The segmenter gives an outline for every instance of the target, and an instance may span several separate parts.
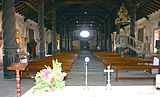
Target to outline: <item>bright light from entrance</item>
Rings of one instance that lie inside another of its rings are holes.
[[[90,35],[91,34],[87,31],[81,31],[80,34],[81,37],[84,38],[88,38]]]

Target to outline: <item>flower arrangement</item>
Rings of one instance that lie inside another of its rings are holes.
[[[64,76],[65,78],[66,74],[65,72],[62,72],[62,69],[61,64],[63,63],[61,63],[56,60],[52,60],[52,62],[53,68],[49,67],[51,66],[46,66],[45,65],[46,69],[42,69],[39,73],[38,71],[35,77],[35,86],[33,88],[33,92],[36,93],[40,94],[46,92],[53,91],[57,89],[63,88],[65,85]]]

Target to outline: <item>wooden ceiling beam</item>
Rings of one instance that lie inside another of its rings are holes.
[[[33,5],[28,2],[24,1],[24,4],[29,7],[34,11],[38,13],[38,11]]]
[[[146,9],[143,9],[147,11],[147,15],[151,14],[155,11],[154,10],[148,7],[144,8]]]
[[[152,4],[153,5],[147,6],[149,7],[154,10],[152,11],[154,12],[159,9],[160,8],[158,8]]]
[[[21,13],[23,13],[25,8],[25,7],[24,3],[20,4],[19,4],[15,6],[15,8],[16,12]]]
[[[24,6],[23,2],[22,4],[16,4],[15,7],[18,8]]]
[[[38,14],[38,9],[28,2],[25,1],[24,4],[29,7]],[[48,20],[50,19],[46,16],[44,16],[44,19]]]
[[[152,14],[152,11],[147,9],[144,10],[145,16],[149,14]]]
[[[16,9],[16,12],[20,13],[24,13],[24,8],[20,8],[22,9]]]
[[[152,1],[160,5],[160,1],[158,0],[154,0]]]
[[[149,6],[145,6],[144,9],[146,9],[146,8],[151,10],[153,13],[155,10],[151,5]]]
[[[153,0],[153,2],[152,2],[154,5],[155,6],[158,8],[160,8],[160,4],[157,3]]]

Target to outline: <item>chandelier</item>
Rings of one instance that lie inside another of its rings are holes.
[[[118,25],[124,25],[129,23],[130,21],[130,19],[128,15],[128,11],[126,7],[125,7],[123,3],[122,6],[121,6],[119,11],[118,12],[118,16],[115,21],[115,24]]]

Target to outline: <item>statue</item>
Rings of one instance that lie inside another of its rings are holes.
[[[129,18],[128,13],[128,11],[125,7],[123,3],[122,6],[121,6],[119,11],[118,12],[118,16],[115,21],[115,24],[122,24],[126,22],[128,22]]]
[[[48,45],[48,54],[52,54],[52,43],[51,41]]]
[[[36,56],[36,46],[37,44],[34,39],[32,40],[30,40],[27,44],[27,51],[29,54],[30,59],[31,58],[35,58]]]

